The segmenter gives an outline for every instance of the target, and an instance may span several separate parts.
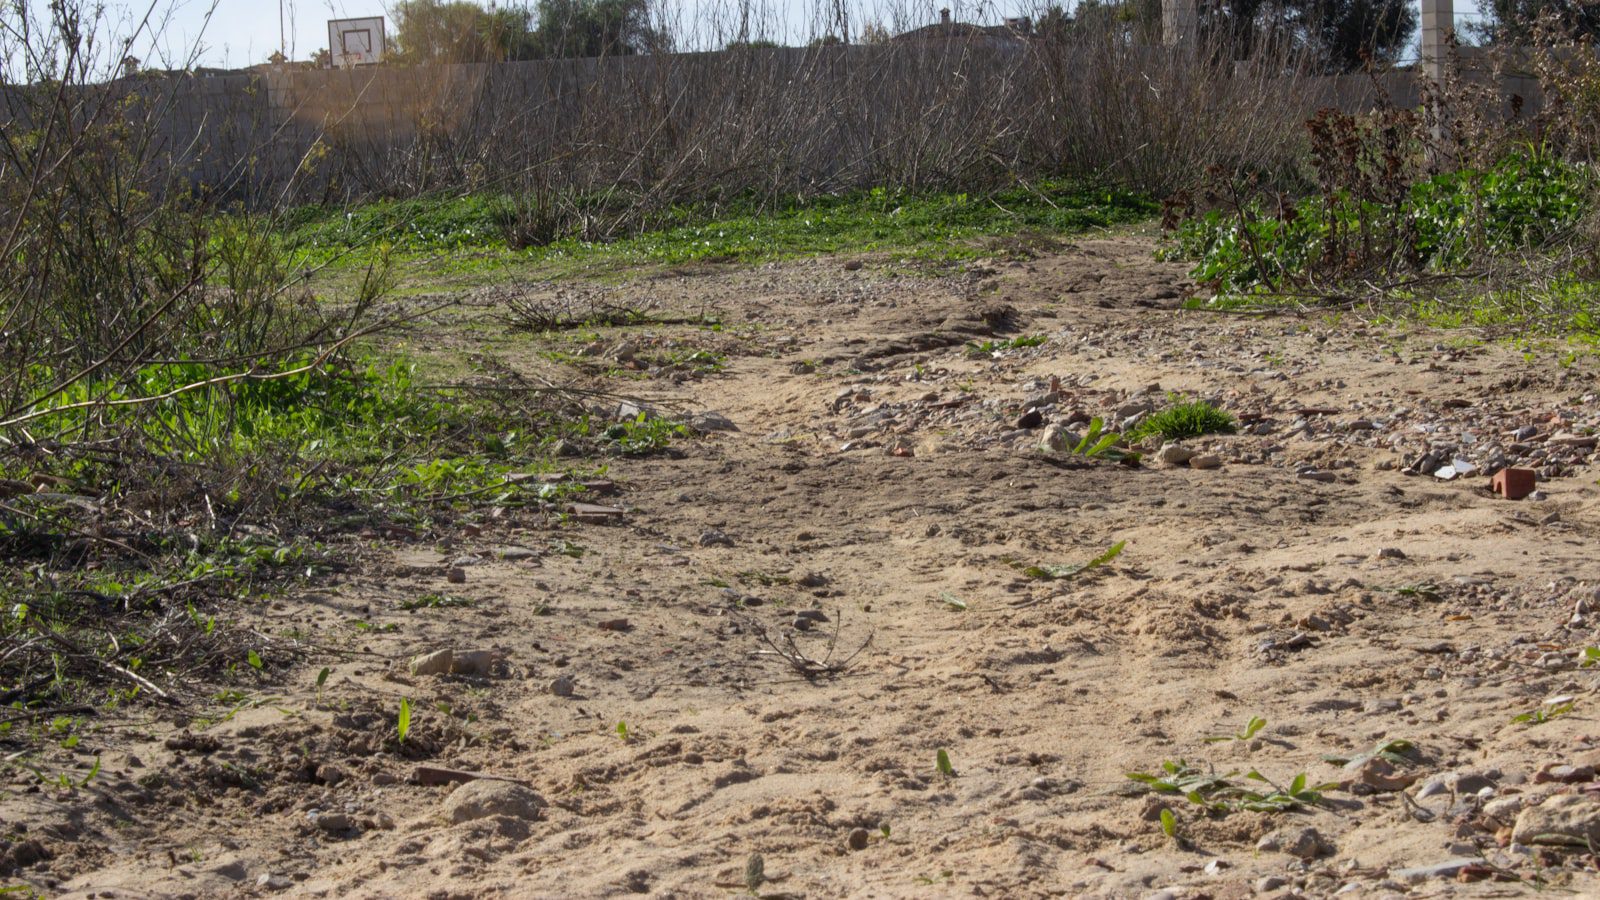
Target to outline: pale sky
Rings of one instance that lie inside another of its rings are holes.
[[[197,41],[201,47],[198,65],[235,68],[262,62],[280,46],[280,4],[274,0],[155,0],[155,19],[166,27],[148,29],[132,50],[150,67],[183,67]],[[328,45],[327,19],[385,15],[384,0],[282,0],[283,36],[290,58],[302,60]],[[937,6],[952,5],[960,18],[995,20],[1002,16],[1023,13],[1040,5],[1039,0],[981,0],[963,3],[949,0],[915,0],[909,5],[903,0],[856,0],[847,4],[857,10],[851,21],[912,17],[931,22]],[[109,0],[106,13],[119,39],[125,38],[152,6],[151,1]],[[1458,22],[1469,22],[1478,15],[1477,0],[1455,0]],[[794,22],[789,29],[794,40],[805,40],[805,23]],[[872,15],[874,10],[884,10],[892,4],[897,15]],[[698,0],[682,0],[683,5],[692,6]],[[500,0],[520,5],[521,0]],[[150,33],[160,33],[153,42]],[[797,9],[792,18],[803,16]],[[29,0],[41,6],[43,0]]]

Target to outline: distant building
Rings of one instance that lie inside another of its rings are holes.
[[[896,35],[890,40],[903,43],[918,42],[957,41],[1008,46],[1019,46],[1034,37],[1032,22],[1028,17],[1007,18],[1004,24],[989,26],[953,21],[950,8],[942,8],[940,12],[940,21]]]

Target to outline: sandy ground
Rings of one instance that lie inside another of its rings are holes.
[[[849,258],[669,273],[588,291],[609,301],[719,317],[725,325],[601,329],[600,340],[521,336],[496,325],[500,291],[467,298],[468,329],[413,339],[521,371],[654,398],[659,408],[723,415],[738,431],[708,430],[664,456],[602,460],[616,493],[583,498],[623,510],[590,522],[514,509],[466,532],[363,541],[358,569],[311,585],[262,612],[262,631],[311,635],[330,651],[302,661],[225,722],[156,723],[101,734],[102,775],[80,792],[53,791],[19,778],[0,802],[12,854],[46,855],[10,876],[53,896],[581,897],[614,895],[848,897],[1513,896],[1546,884],[1600,896],[1592,853],[1544,847],[1513,829],[1526,809],[1558,809],[1600,837],[1596,671],[1578,668],[1600,612],[1592,361],[1452,333],[1386,328],[1347,314],[1256,318],[1181,311],[1182,267],[1154,262],[1147,240],[1112,238],[1051,247],[936,279]],[[1245,433],[1190,442],[1219,467],[1130,466],[1039,450],[1043,428],[1017,427],[1031,401],[1044,425],[1135,415],[1176,391],[1214,399],[1243,419]],[[1156,799],[1125,776],[1181,760],[1245,785],[1252,769],[1279,785],[1342,783],[1296,811],[1207,813],[1181,796]],[[661,345],[726,353],[726,370],[700,376],[602,374]],[[1506,460],[1542,469],[1541,499],[1505,500],[1490,493],[1484,466]],[[496,651],[478,674],[411,674],[413,656],[441,649]],[[1120,541],[1125,552],[1104,567],[1056,581],[1028,578],[1023,567],[1085,562]],[[1457,481],[1401,472],[1428,449],[1481,467]],[[1398,762],[1332,763],[1395,739],[1415,744]],[[419,765],[508,780],[419,785]],[[970,354],[967,343],[1044,334],[1041,345]],[[1566,695],[1574,705],[1544,722],[1512,722],[1546,703]],[[472,604],[402,611],[402,601],[434,593]],[[1255,717],[1267,724],[1247,740],[1211,741]],[[587,348],[586,365],[551,361],[541,350]],[[403,697],[414,711],[404,744],[394,724]],[[1162,834],[1162,805],[1175,813],[1177,840]]]

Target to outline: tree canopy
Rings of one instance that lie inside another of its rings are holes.
[[[520,7],[489,10],[471,0],[401,0],[393,6],[395,56],[399,61],[414,63],[469,63],[493,61],[623,55],[666,50],[664,37],[649,25],[647,0],[540,0],[535,8]]]
[[[1236,59],[1247,59],[1267,50],[1292,50],[1310,54],[1328,69],[1346,71],[1361,68],[1367,61],[1392,62],[1408,47],[1417,27],[1418,17],[1411,0],[1211,0],[1200,5],[1199,24],[1202,35],[1218,43]],[[1161,0],[1083,0],[1070,16],[1058,6],[1046,9],[1039,17],[1038,32],[1047,36],[1068,36],[1109,31],[1139,42],[1158,42],[1162,35]],[[1541,2],[1537,0],[1496,0],[1500,2]],[[1574,0],[1543,0],[1547,2],[1578,2]]]
[[[1526,44],[1532,41],[1541,18],[1548,18],[1557,29],[1575,37],[1600,38],[1600,5],[1590,0],[1493,0],[1482,7],[1487,19],[1477,30],[1488,41],[1515,44]]]

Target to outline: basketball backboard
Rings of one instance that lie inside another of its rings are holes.
[[[385,20],[381,17],[328,20],[330,65],[336,68],[379,63],[382,59],[385,40]]]

